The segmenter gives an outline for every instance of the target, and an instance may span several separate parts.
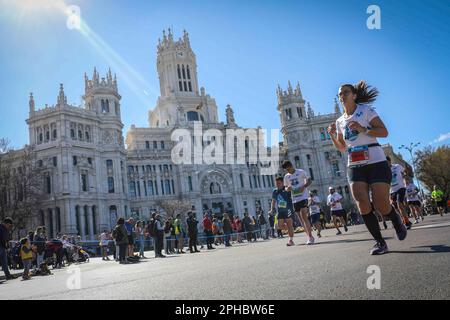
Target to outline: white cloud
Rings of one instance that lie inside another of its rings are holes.
[[[450,139],[450,132],[444,134],[442,134],[437,138],[439,139],[434,140],[433,143],[439,143],[447,140]]]

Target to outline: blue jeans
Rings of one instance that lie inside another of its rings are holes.
[[[140,256],[144,256],[144,244],[145,246],[144,236],[142,235],[140,235],[138,240],[139,246],[139,250]]]
[[[7,253],[6,248],[0,247],[0,263],[4,273],[6,277],[10,277],[10,273],[9,271],[8,264]]]

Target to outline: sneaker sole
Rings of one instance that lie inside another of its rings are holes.
[[[384,251],[376,253],[377,252],[370,252],[370,255],[381,255],[385,254],[389,252],[388,250],[384,250]]]

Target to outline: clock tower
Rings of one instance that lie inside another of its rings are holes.
[[[159,39],[157,49],[157,68],[160,84],[160,96],[154,109],[149,111],[149,127],[177,127],[187,125],[195,121],[200,121],[206,123],[218,123],[217,106],[215,100],[207,93],[203,87],[199,88],[198,82],[196,57],[191,47],[188,33],[184,30],[183,37],[176,41],[173,38],[172,30],[168,28],[168,34],[163,30],[163,40]]]
[[[191,48],[188,33],[184,30],[183,37],[174,42],[172,31],[169,27],[167,36],[163,30],[163,40],[159,39],[157,48],[158,52],[157,57],[157,69],[159,76],[161,97],[168,97],[176,94],[186,96],[198,96],[199,92],[197,76],[197,68],[196,57]]]

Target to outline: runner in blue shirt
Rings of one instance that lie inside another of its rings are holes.
[[[286,246],[293,246],[294,244],[293,239],[294,233],[292,217],[293,208],[291,196],[291,192],[285,190],[283,177],[277,177],[276,182],[277,188],[273,190],[272,195],[271,210],[270,208],[269,214],[276,212],[278,213],[278,229],[283,230],[287,228],[289,236],[289,241]],[[276,209],[274,208],[276,204]]]

